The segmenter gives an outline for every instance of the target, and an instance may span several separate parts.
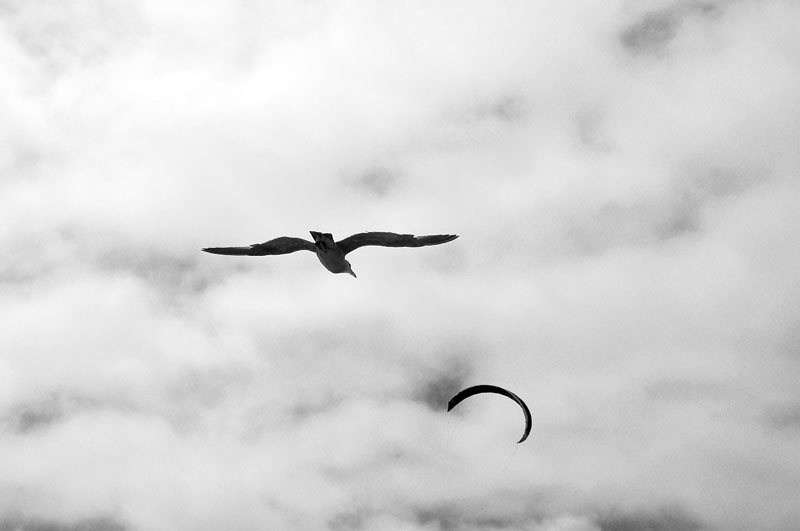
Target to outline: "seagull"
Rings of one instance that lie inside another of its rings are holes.
[[[346,273],[356,277],[349,261],[345,259],[345,255],[363,246],[406,247],[421,247],[446,243],[458,238],[458,235],[437,235],[417,236],[410,234],[399,234],[388,232],[366,232],[355,234],[337,242],[333,238],[332,234],[310,231],[313,242],[300,238],[283,236],[261,243],[255,244],[245,247],[217,247],[203,248],[202,251],[215,254],[258,256],[287,254],[302,250],[315,252],[322,265],[332,273]]]

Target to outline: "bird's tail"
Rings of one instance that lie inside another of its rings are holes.
[[[315,231],[310,231],[310,233],[315,242],[324,241],[328,242],[333,243],[333,237],[331,233],[323,233]]]

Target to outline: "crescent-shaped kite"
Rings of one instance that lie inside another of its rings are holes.
[[[417,236],[410,234],[399,234],[388,232],[367,232],[355,234],[337,242],[333,239],[332,234],[309,231],[315,242],[295,237],[279,237],[263,243],[253,244],[247,247],[215,247],[201,249],[205,252],[224,255],[237,255],[258,256],[287,254],[302,250],[315,252],[322,265],[332,273],[347,273],[356,277],[349,262],[345,259],[345,255],[363,246],[406,247],[418,247],[441,244],[457,239],[457,235],[439,235]]]
[[[492,385],[477,385],[465,389],[456,394],[448,403],[448,412],[454,408],[462,401],[474,395],[484,393],[493,393],[505,396],[513,400],[522,408],[525,419],[525,429],[521,439],[517,443],[525,441],[531,431],[532,423],[531,413],[524,401],[514,393],[504,388]]]

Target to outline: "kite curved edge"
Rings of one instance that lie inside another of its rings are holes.
[[[521,443],[526,440],[530,433],[532,426],[532,417],[529,408],[519,396],[512,392],[502,387],[485,384],[468,387],[460,391],[449,400],[447,409],[448,413],[464,400],[477,394],[490,393],[497,394],[508,397],[519,405],[523,412],[525,420],[525,429],[523,435],[517,443]]]

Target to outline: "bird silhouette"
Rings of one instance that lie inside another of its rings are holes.
[[[313,242],[300,238],[283,236],[261,243],[255,244],[245,247],[218,247],[202,248],[204,252],[223,255],[235,255],[258,256],[287,254],[303,250],[315,252],[322,265],[332,273],[346,273],[356,277],[349,261],[344,258],[349,253],[364,246],[403,247],[419,247],[442,244],[457,239],[458,235],[435,235],[417,236],[410,234],[399,234],[388,232],[367,232],[355,234],[337,242],[333,238],[332,234],[310,231]]]

